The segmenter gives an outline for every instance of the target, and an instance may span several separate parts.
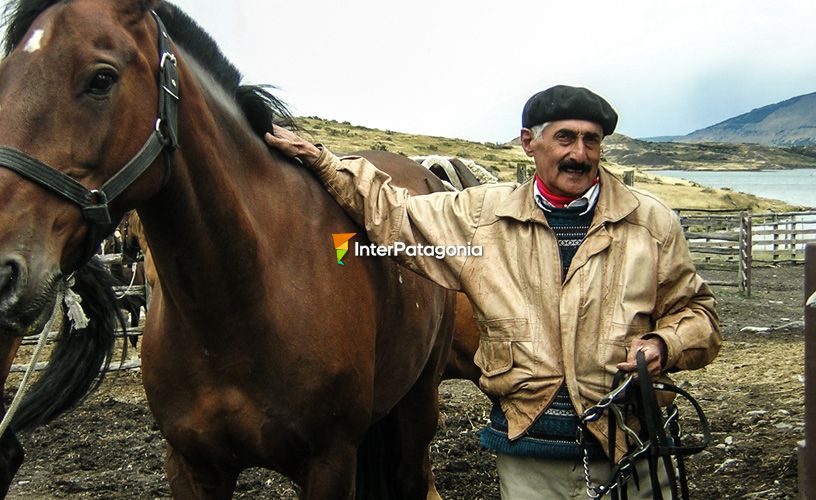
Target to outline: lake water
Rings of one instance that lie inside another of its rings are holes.
[[[737,171],[702,171],[670,170],[648,171],[652,174],[685,179],[710,187],[719,188],[728,188],[732,190],[756,195],[761,197],[780,200],[793,205],[801,205],[809,207],[816,207],[816,169],[790,169],[788,170]]]

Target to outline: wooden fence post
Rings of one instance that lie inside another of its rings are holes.
[[[790,241],[791,256],[791,260],[795,260],[797,255],[796,240],[796,232],[797,234],[796,225],[797,227],[796,215],[793,215],[791,220]]]
[[[630,186],[634,186],[635,178],[635,171],[633,170],[629,170],[624,172],[623,177],[623,181],[625,185]]]
[[[742,212],[740,217],[739,246],[739,272],[738,281],[740,290],[747,297],[751,297],[751,279],[752,257],[752,218],[750,213],[746,212]]]
[[[527,177],[527,163],[517,163],[516,168],[516,178],[518,183],[520,184],[526,181]]]
[[[807,305],[808,299],[816,295],[816,243],[809,243],[805,248],[805,349],[804,354],[805,360],[805,438],[804,445],[800,444],[799,453],[799,499],[810,500],[816,499],[816,304]]]
[[[778,218],[775,213],[773,216],[773,222],[771,226],[773,231],[772,232],[773,245],[772,248],[772,260],[775,265],[779,257],[779,246],[778,242],[779,236],[779,229]]]

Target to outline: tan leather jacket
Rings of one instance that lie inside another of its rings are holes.
[[[546,409],[565,380],[576,411],[582,413],[609,391],[618,363],[625,361],[630,341],[650,333],[661,336],[668,348],[666,370],[693,369],[709,364],[718,353],[721,342],[715,300],[707,284],[697,275],[675,212],[647,193],[626,187],[602,168],[600,172],[601,191],[591,226],[562,284],[560,256],[555,236],[533,196],[533,183],[484,185],[458,192],[438,193],[411,197],[405,190],[390,185],[390,177],[362,158],[354,157],[340,160],[325,149],[313,168],[343,207],[364,225],[371,241],[386,246],[398,241],[408,244],[482,246],[482,256],[400,257],[403,264],[443,286],[464,291],[470,299],[481,330],[480,345],[474,360],[482,371],[480,386],[485,393],[499,400],[509,423],[509,439],[519,438]],[[589,428],[607,449],[607,421],[601,418]]]

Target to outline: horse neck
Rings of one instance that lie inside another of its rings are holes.
[[[298,176],[295,171],[273,156],[258,137],[253,134],[235,106],[229,103],[219,90],[188,85],[183,94],[179,118],[179,149],[175,154],[175,167],[170,181],[156,198],[138,208],[159,273],[162,289],[182,310],[215,311],[227,295],[230,304],[245,308],[261,302],[262,287],[248,285],[258,280],[268,250],[263,240],[267,220],[284,220],[292,193],[282,189],[270,194],[271,183]]]

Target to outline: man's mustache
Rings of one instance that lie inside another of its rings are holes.
[[[572,160],[564,160],[558,163],[558,169],[560,172],[579,173],[590,173],[592,166],[588,163],[580,163],[576,161]]]

